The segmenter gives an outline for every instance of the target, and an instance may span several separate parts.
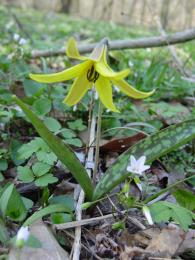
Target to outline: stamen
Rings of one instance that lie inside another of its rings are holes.
[[[95,71],[94,79],[93,82],[95,83],[99,77],[99,73]]]
[[[93,82],[95,83],[99,77],[99,73],[95,71],[94,66],[92,66],[87,72],[87,77],[88,81]]]

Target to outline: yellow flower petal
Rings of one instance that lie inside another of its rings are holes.
[[[72,78],[77,77],[82,74],[84,70],[91,66],[91,61],[87,61],[80,64],[74,66],[68,69],[58,73],[48,74],[30,74],[29,77],[34,80],[39,82],[48,83],[61,82],[72,79]]]
[[[112,88],[111,84],[109,80],[101,76],[100,76],[96,82],[95,85],[97,91],[100,99],[104,106],[110,110],[115,112],[119,112],[115,106],[113,102],[112,95]]]
[[[81,56],[78,49],[77,43],[74,38],[70,38],[67,43],[66,52],[66,53],[68,57],[80,60],[87,60],[88,58],[84,56]]]
[[[93,83],[87,80],[86,71],[85,72],[85,73],[80,76],[81,77],[76,78],[71,87],[69,92],[67,96],[64,100],[63,102],[67,105],[70,106],[74,105],[79,102],[88,90],[90,88],[91,88]]]
[[[154,90],[150,92],[142,92],[136,89],[129,84],[124,80],[116,80],[112,79],[113,83],[124,93],[130,97],[137,99],[141,99],[146,98],[152,95],[155,91],[156,90]]]
[[[119,72],[115,72],[105,64],[102,62],[98,62],[96,63],[95,64],[95,70],[101,75],[105,77],[112,78],[116,79],[114,80],[119,80],[125,78],[130,72],[129,68]]]
[[[107,62],[107,47],[105,44],[105,48],[104,46],[103,51],[100,60],[95,64],[95,68],[97,72],[105,77],[113,78],[117,80],[122,79],[128,76],[130,72],[129,68],[119,72],[114,72],[109,66]]]

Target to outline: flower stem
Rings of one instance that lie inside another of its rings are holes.
[[[95,137],[95,133],[96,119],[95,112],[93,108],[94,96],[94,90],[92,93],[92,97],[89,108],[89,119],[88,126],[89,138],[87,148],[87,156],[85,162],[86,171],[91,178],[92,169],[87,167],[87,165],[89,162],[93,162],[94,156],[93,157],[94,153],[93,141]],[[71,259],[76,260],[80,259],[81,239],[81,226],[77,226],[75,230],[75,238],[74,240],[72,252],[73,252],[72,257]],[[78,200],[75,211],[77,221],[81,221],[82,217],[82,205],[84,201],[85,195],[83,190],[81,190],[79,195]]]
[[[96,178],[98,168],[99,156],[99,148],[100,144],[101,132],[101,120],[103,108],[101,101],[99,99],[98,115],[97,125],[96,136],[96,145],[95,158],[95,162],[93,174],[93,182],[95,182],[95,178]]]

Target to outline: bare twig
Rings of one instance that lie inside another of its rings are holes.
[[[86,219],[85,219],[78,221],[74,221],[61,224],[58,224],[54,225],[55,228],[59,230],[63,230],[76,227],[80,227],[86,225],[92,224],[95,223],[108,219],[112,218],[116,216],[116,217],[122,214],[124,214],[128,212],[127,210],[122,210],[124,211],[109,214],[102,216]],[[136,224],[139,222],[135,218],[129,216],[131,221],[134,223],[136,222]],[[140,229],[145,229],[145,227],[140,225],[140,223],[138,223]]]
[[[100,258],[94,251],[93,252],[91,248],[89,248],[82,243],[81,242],[81,246],[91,254],[96,257],[96,258],[101,260],[103,258]],[[72,234],[65,230],[65,232],[70,238],[74,239],[74,236]]]
[[[192,28],[187,30],[175,33],[169,36],[164,37],[160,36],[154,37],[148,37],[132,40],[120,40],[110,41],[109,44],[109,48],[110,50],[131,49],[141,48],[154,47],[160,47],[175,44],[182,43],[193,40],[195,39],[195,28]],[[32,51],[31,56],[31,58],[49,57],[52,56],[65,55],[67,49],[63,48],[60,50],[50,50],[42,51],[36,50]],[[80,53],[88,53],[92,51],[96,45],[96,43],[94,44],[89,44],[78,46]]]

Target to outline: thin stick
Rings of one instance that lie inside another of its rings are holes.
[[[86,246],[85,245],[81,243],[81,246],[91,254],[96,257],[96,258],[101,260],[103,258],[101,258],[94,252]],[[73,239],[74,239],[74,236],[70,233],[68,231],[64,231],[65,233]]]
[[[120,40],[110,41],[108,42],[110,51],[111,50],[132,49],[144,48],[153,47],[160,47],[174,44],[183,43],[195,39],[195,28],[192,28],[187,30],[175,33],[169,36],[168,34],[166,37],[159,36],[155,37],[147,37],[138,39],[130,40]],[[31,58],[49,57],[52,56],[64,55],[66,54],[66,50],[67,49],[63,48],[60,50],[50,50],[42,51],[36,50],[32,51],[31,56]],[[77,46],[81,54],[88,53],[92,51],[96,45],[98,43],[93,43],[95,44],[89,44]]]
[[[91,173],[92,169],[87,168],[89,166],[87,166],[89,162],[93,162],[94,148],[91,144],[93,141],[95,137],[96,118],[95,113],[93,112],[91,124],[90,129],[89,148],[86,164],[86,169],[89,176],[91,176]],[[72,259],[74,260],[78,260],[80,259],[81,241],[81,226],[77,226],[75,230],[75,237],[73,247],[73,255]],[[85,195],[83,190],[81,190],[77,204],[75,214],[76,212],[76,219],[77,221],[81,221],[82,217],[82,203],[83,205]]]
[[[101,129],[101,120],[103,108],[101,101],[99,99],[98,115],[97,125],[96,136],[96,147],[95,158],[95,162],[93,174],[93,181],[95,184],[95,180],[97,172],[99,159],[99,149],[100,145]]]
[[[54,225],[55,228],[59,230],[62,230],[76,227],[80,227],[85,225],[89,225],[95,223],[100,222],[100,221],[112,218],[116,216],[116,217],[122,214],[124,214],[128,212],[128,210],[122,210],[124,211],[109,214],[102,216],[86,219],[85,219],[78,221],[74,221],[61,224],[58,224]],[[130,221],[139,227],[139,228],[144,229],[145,227],[135,218],[128,216]]]

